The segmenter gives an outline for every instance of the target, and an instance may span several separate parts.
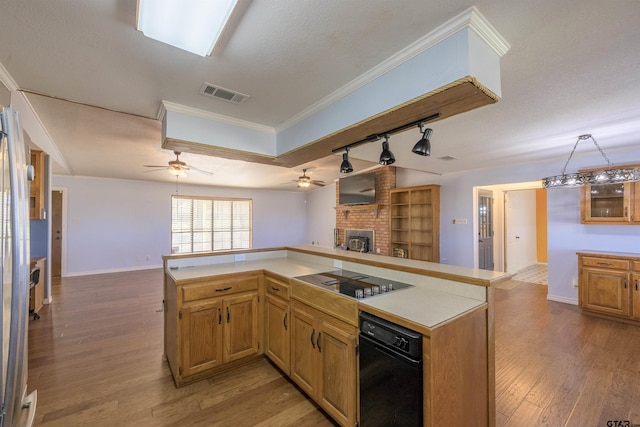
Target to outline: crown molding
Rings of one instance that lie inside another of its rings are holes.
[[[3,65],[0,62],[0,83],[2,83],[10,92],[14,91],[19,90],[19,86],[17,83]]]
[[[470,28],[501,57],[511,48],[509,44],[495,29],[476,7],[472,6],[403,49],[326,97],[320,100],[283,123],[276,128],[277,134],[309,117],[347,95],[366,85],[382,75],[437,44],[443,40],[464,28]]]
[[[251,122],[226,116],[219,114],[163,100],[158,112],[158,119],[161,120],[165,117],[167,111],[172,111],[213,121],[229,124],[235,126],[253,130],[264,133],[272,134],[276,135],[276,129],[272,127],[266,126]]]
[[[469,10],[471,14],[471,18],[469,22],[469,27],[489,46],[501,57],[505,55],[509,51],[511,47],[505,38],[501,36],[495,28],[479,11],[474,5]]]

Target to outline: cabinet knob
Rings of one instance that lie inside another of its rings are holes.
[[[638,291],[639,289],[639,281],[637,278],[635,281],[635,290]]]
[[[315,349],[315,342],[314,338],[315,334],[315,329],[312,330],[311,339],[311,343],[313,348]]]
[[[627,289],[628,283],[627,285],[627,281],[626,277],[623,281],[624,285],[624,289]]]
[[[319,332],[317,338],[317,346],[320,353],[321,351],[321,332]]]

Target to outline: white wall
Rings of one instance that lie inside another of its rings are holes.
[[[175,194],[175,184],[82,177],[53,176],[53,186],[66,188],[67,198],[67,221],[63,228],[66,247],[62,274],[68,276],[158,267],[162,265],[162,256],[170,253],[171,194]],[[178,189],[181,195],[248,198],[253,199],[253,246],[259,248],[304,243],[306,238],[307,223],[304,193],[254,190],[234,188],[192,186],[181,183]]]
[[[332,183],[323,187],[307,193],[307,235],[306,239],[307,243],[312,243],[328,247],[333,247],[334,243],[333,233],[336,226],[336,213],[335,209],[336,203],[336,184]]]

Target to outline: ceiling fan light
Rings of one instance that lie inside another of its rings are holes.
[[[431,146],[430,141],[430,137],[432,133],[432,129],[426,128],[421,138],[414,146],[412,150],[413,153],[424,156],[430,156]]]
[[[353,168],[352,165],[349,160],[348,155],[348,147],[345,152],[344,154],[343,152],[343,160],[340,167],[340,172],[343,173],[349,173],[353,172]]]
[[[385,137],[385,141],[383,141],[382,146],[382,151],[380,155],[379,164],[384,165],[390,165],[394,163],[395,163],[395,158],[393,154],[389,149],[389,144],[388,142],[389,138],[387,134]]]
[[[298,183],[298,187],[303,188],[307,188],[309,187],[311,183],[308,181],[299,181]]]
[[[180,168],[174,168],[172,167],[168,169],[168,172],[172,175],[176,176],[177,177],[182,177],[187,176],[186,171]]]

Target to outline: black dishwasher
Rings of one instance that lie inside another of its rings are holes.
[[[360,388],[360,427],[382,427],[397,426],[410,427],[423,425],[423,385],[422,338],[421,334],[364,312],[360,316],[359,356]]]

